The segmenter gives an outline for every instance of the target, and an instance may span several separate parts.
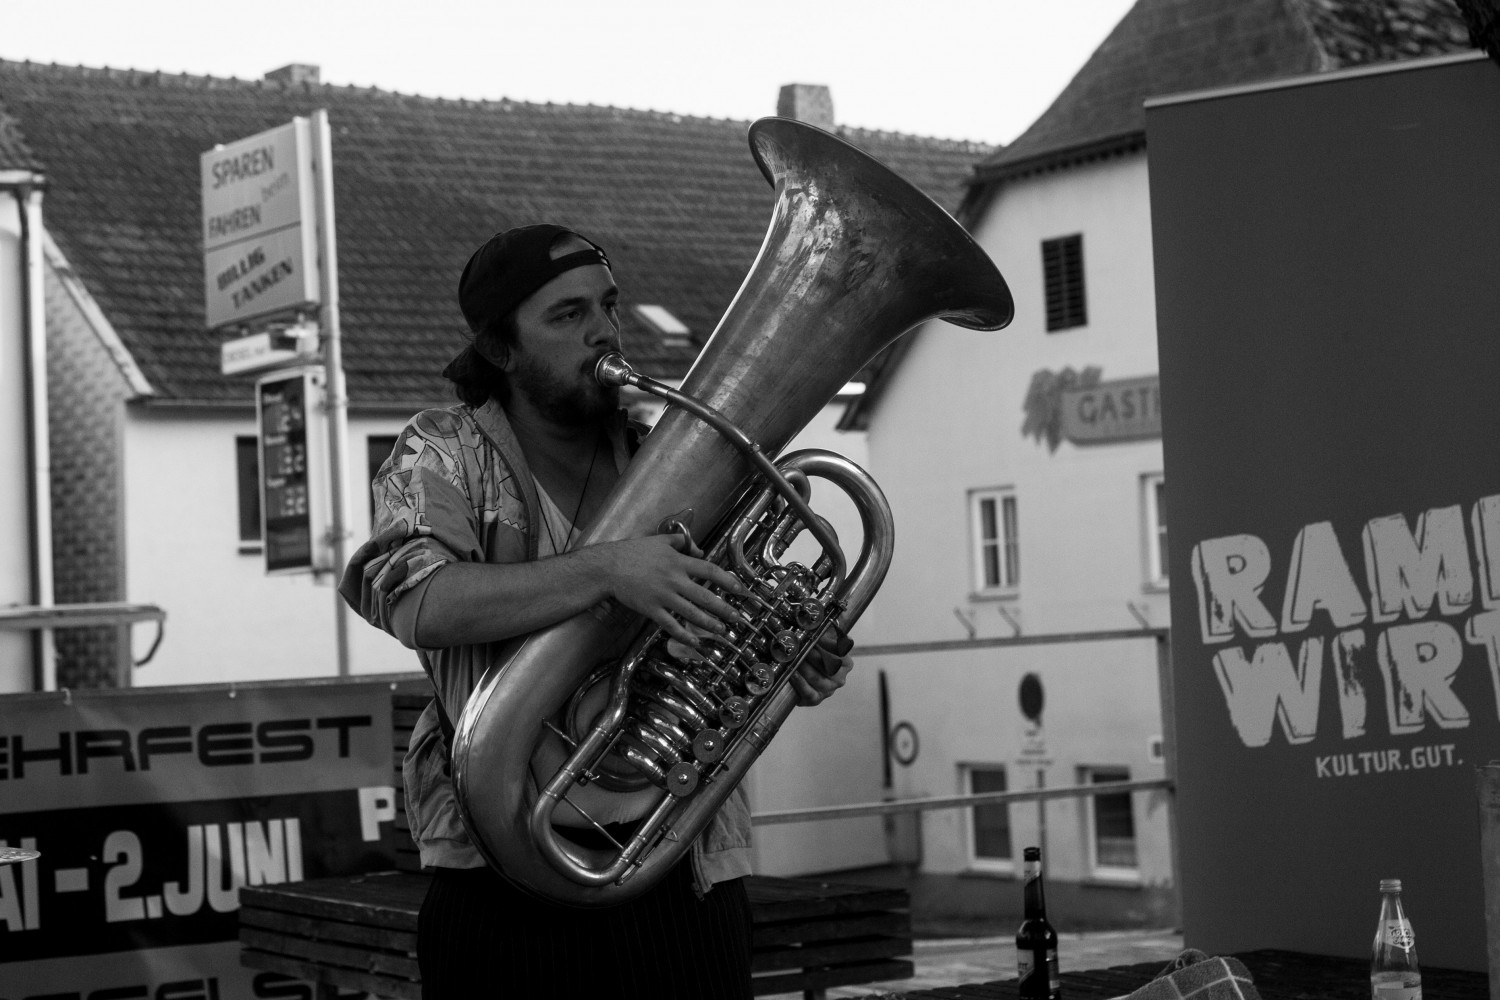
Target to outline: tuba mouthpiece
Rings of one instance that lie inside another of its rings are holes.
[[[619,352],[610,352],[599,359],[595,371],[595,379],[601,386],[616,388],[635,383],[639,377]]]

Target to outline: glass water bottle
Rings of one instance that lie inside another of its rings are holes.
[[[1402,885],[1400,879],[1382,879],[1379,884],[1382,897],[1379,921],[1374,939],[1371,966],[1372,1000],[1422,1000],[1421,981],[1412,927],[1405,915],[1400,896]]]

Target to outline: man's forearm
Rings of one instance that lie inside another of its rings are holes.
[[[426,648],[485,643],[524,634],[569,618],[604,599],[613,598],[632,611],[656,623],[680,641],[695,646],[699,637],[689,627],[721,632],[726,622],[739,616],[735,608],[710,588],[709,583],[729,593],[744,594],[744,584],[723,568],[678,549],[691,544],[678,534],[658,534],[587,546],[559,556],[522,564],[450,563],[435,572],[426,587],[414,628],[415,645]]]
[[[610,596],[609,554],[600,547],[586,547],[577,551],[535,561],[512,563],[447,563],[433,575],[418,613],[415,631],[417,644],[425,649],[492,642],[528,633],[563,620]]]

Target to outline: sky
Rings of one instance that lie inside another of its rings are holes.
[[[669,0],[297,0],[33,0],[9,5],[0,24],[0,58],[254,79],[289,62],[317,64],[324,83],[360,86],[438,97],[604,105],[742,120],[774,114],[780,87],[790,82],[830,86],[836,119],[844,125],[995,144],[1011,141],[1042,113],[1135,0]]]

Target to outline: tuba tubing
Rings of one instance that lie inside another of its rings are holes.
[[[754,265],[687,376],[578,545],[646,536],[680,511],[694,510],[695,541],[712,555],[725,551],[734,528],[729,516],[759,479],[776,482],[754,455],[775,456],[874,357],[909,329],[935,317],[969,329],[999,330],[1013,317],[1012,296],[996,266],[965,230],[928,197],[867,154],[826,132],[786,118],[755,121],[748,132],[752,156],[776,192],[772,218]],[[510,882],[540,898],[581,907],[623,903],[656,883],[685,853],[790,713],[796,694],[786,682],[769,690],[730,741],[713,779],[681,798],[661,792],[636,834],[617,854],[558,839],[550,825],[551,799],[567,792],[571,762],[547,780],[532,779],[531,760],[549,726],[601,662],[624,656],[611,684],[611,705],[623,706],[635,663],[652,635],[639,617],[610,600],[552,626],[493,646],[490,663],[458,720],[452,753],[455,795],[466,830],[485,860]],[[835,621],[847,631],[879,587],[891,552],[873,552],[867,522],[865,548],[824,619],[811,630],[796,665],[819,633]],[[884,499],[864,471],[836,455],[821,452],[790,464],[853,491],[862,518],[879,522]],[[777,486],[769,486],[829,553],[830,529]]]

